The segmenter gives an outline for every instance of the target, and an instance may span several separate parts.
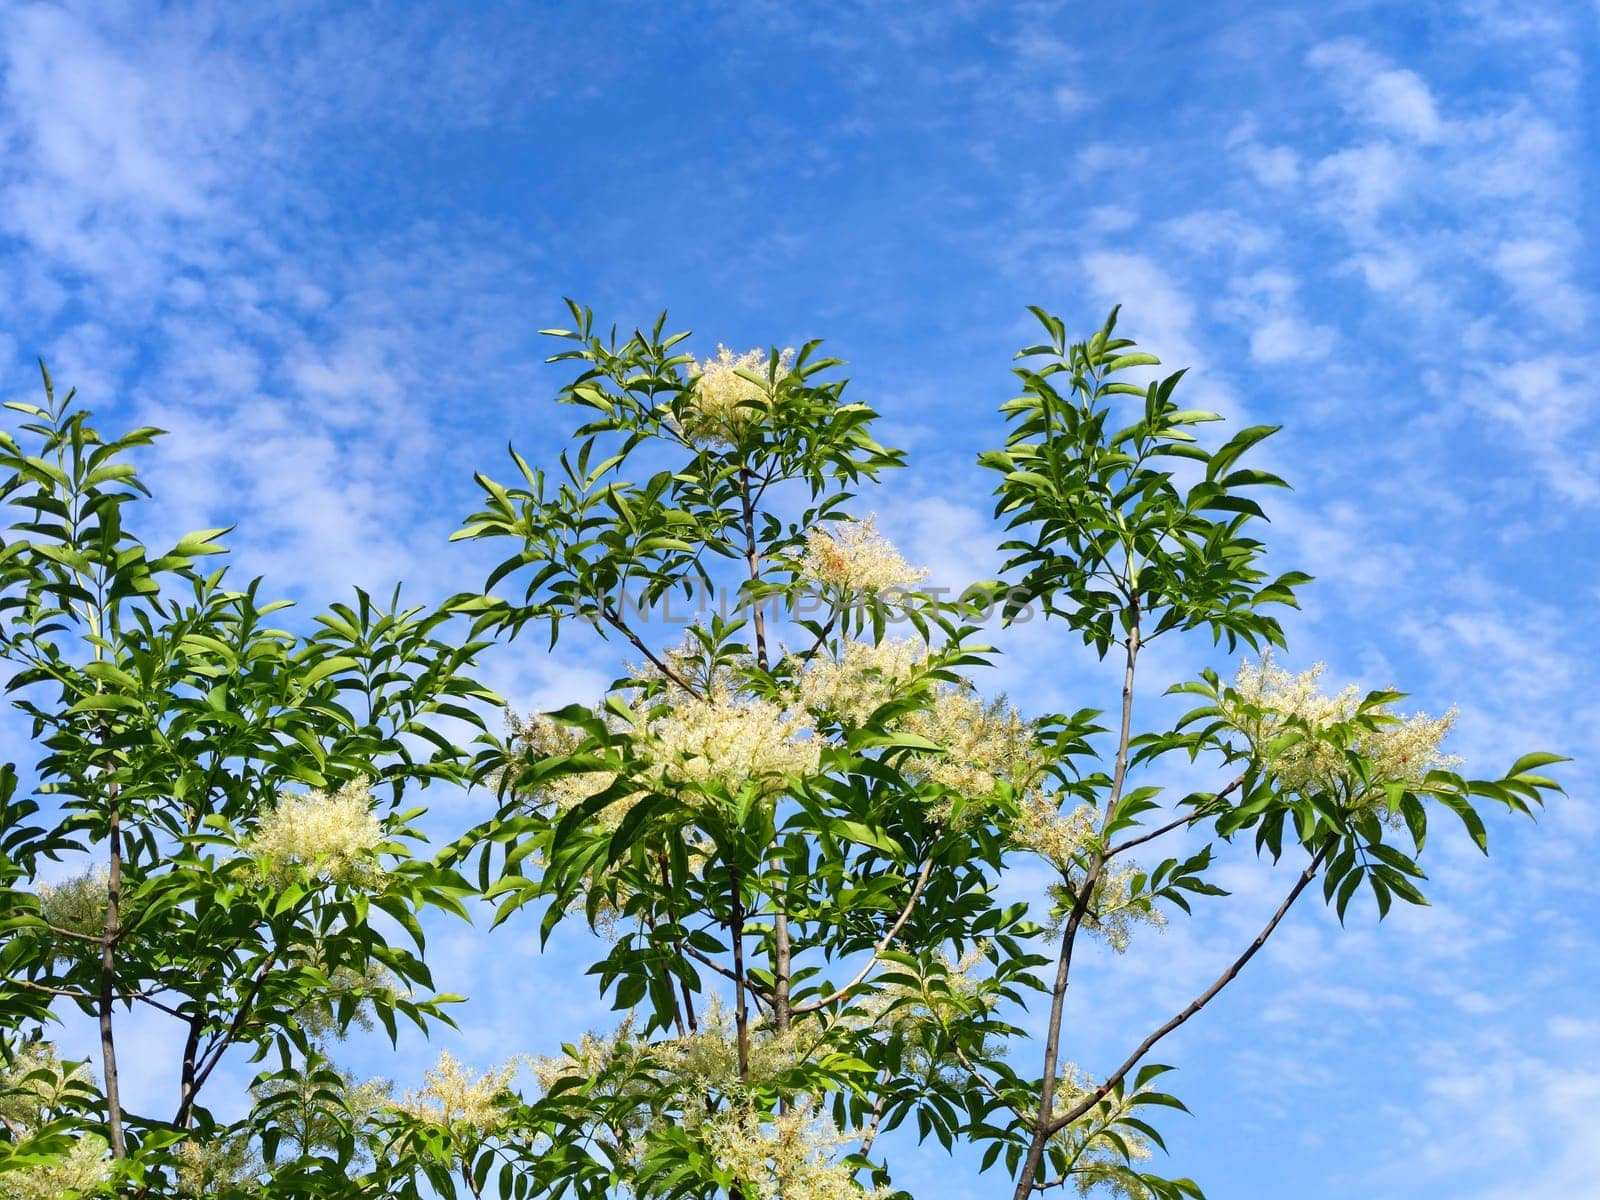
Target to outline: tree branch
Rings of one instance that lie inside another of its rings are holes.
[[[694,947],[680,943],[679,948],[690,957],[730,980],[738,980],[735,972]],[[771,997],[754,981],[747,978],[743,982],[745,988],[761,1003],[771,1005]]]
[[[599,612],[606,622],[621,633],[666,678],[685,692],[696,699],[702,699],[702,694],[646,645],[632,629],[606,605],[602,602]]]
[[[196,1097],[225,1052],[243,1028],[262,989],[267,975],[276,960],[276,951],[268,953],[258,968],[247,993],[242,999],[233,1020],[223,1034],[208,1047],[194,1075],[193,1087],[180,1110],[176,1124],[185,1121]]]
[[[1037,1116],[1026,1156],[1018,1175],[1013,1200],[1029,1200],[1035,1176],[1042,1167],[1046,1142],[1050,1134],[1048,1126],[1058,1083],[1057,1075],[1064,1008],[1076,938],[1094,894],[1095,888],[1108,856],[1104,851],[1095,851],[1063,929],[1056,977],[1051,990],[1051,1010],[1048,1025]],[[1111,822],[1125,786],[1130,749],[1136,665],[1140,646],[1140,608],[1136,596],[1130,596],[1119,731],[1113,776],[1101,824],[1102,830]]]
[[[1244,952],[1230,964],[1214,982],[1185,1008],[1151,1033],[1105,1081],[1060,1117],[1048,1121],[1047,1132],[1053,1135],[1079,1118],[1112,1091],[1158,1042],[1197,1014],[1229,984],[1264,945],[1299,897],[1316,876],[1335,843],[1331,835],[1312,858],[1282,903]]]
[[[1210,801],[1186,815],[1156,829],[1131,838],[1108,849],[1104,856],[1108,860],[1131,849],[1157,839],[1167,833],[1200,820],[1209,814],[1209,805],[1214,804],[1224,799],[1243,784],[1242,774],[1213,795]]]
[[[874,945],[871,957],[852,980],[826,997],[793,1007],[792,1014],[799,1015],[816,1011],[846,997],[869,976],[884,952],[907,922],[920,898],[931,874],[933,861],[931,857],[924,861],[906,904],[892,925],[877,941]]]
[[[981,1073],[959,1046],[951,1045],[952,1053],[960,1064],[967,1072],[991,1097],[1014,1114],[1025,1124],[1036,1124],[1036,1115],[1028,1113],[1004,1096],[993,1082]]]

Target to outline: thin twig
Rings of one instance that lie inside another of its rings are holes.
[[[700,692],[646,645],[640,637],[607,606],[602,604],[600,610],[602,617],[616,629],[662,673],[671,682],[696,699],[703,699]]]
[[[815,1011],[846,997],[868,977],[885,951],[909,919],[930,877],[933,861],[931,857],[923,863],[906,904],[892,925],[877,941],[874,945],[871,957],[851,981],[827,996],[792,1008],[792,1014],[801,1015]]]
[[[1335,843],[1331,834],[1305,868],[1284,900],[1256,937],[1239,957],[1234,960],[1210,986],[1181,1011],[1151,1033],[1105,1081],[1060,1117],[1049,1121],[1047,1131],[1051,1136],[1075,1121],[1112,1091],[1157,1043],[1200,1011],[1233,980],[1263,946],[1295,902],[1316,876]]]
[[[1105,857],[1109,859],[1138,846],[1154,840],[1173,830],[1193,823],[1212,813],[1209,807],[1224,799],[1242,785],[1244,778],[1242,774],[1213,795],[1209,801],[1195,810],[1163,826],[1127,840],[1112,847],[1106,851]]]
[[[1035,1117],[1007,1098],[998,1089],[970,1060],[959,1046],[952,1045],[952,1052],[959,1063],[968,1073],[992,1098],[1015,1114],[1024,1123],[1033,1124]]]

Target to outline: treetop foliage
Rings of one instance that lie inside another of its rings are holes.
[[[575,303],[552,360],[574,373],[556,398],[580,413],[567,448],[542,467],[512,449],[510,483],[479,473],[480,504],[455,537],[492,543],[499,558],[480,587],[431,609],[356,594],[295,633],[272,623],[281,606],[202,567],[227,531],[201,530],[153,557],[125,523],[147,495],[129,460],[158,430],[103,440],[71,396],[23,406],[17,435],[0,435],[0,495],[14,518],[0,552],[0,653],[36,752],[27,788],[13,766],[0,773],[0,1195],[710,1197],[810,1200],[896,1195],[893,1154],[912,1139],[968,1148],[1020,1199],[1059,1185],[1137,1200],[1201,1197],[1198,1184],[1152,1170],[1163,1109],[1182,1109],[1152,1051],[1233,980],[1308,891],[1345,916],[1364,885],[1381,917],[1396,900],[1421,905],[1429,810],[1449,809],[1484,848],[1483,804],[1530,813],[1557,784],[1542,772],[1559,757],[1528,753],[1497,778],[1468,777],[1442,746],[1454,716],[1401,715],[1396,691],[1323,693],[1316,671],[1292,676],[1272,659],[1306,575],[1266,570],[1263,498],[1284,481],[1247,463],[1271,426],[1207,437],[1218,415],[1179,406],[1182,372],[1134,383],[1159,362],[1106,324],[1082,342],[1041,309],[1042,341],[1019,352],[1004,444],[978,458],[994,478],[1003,577],[937,588],[878,532],[861,494],[905,465],[817,344],[696,359],[662,320],[622,337]],[[618,1014],[612,1027],[477,1073],[445,1055],[416,1093],[354,1079],[330,1059],[352,1026],[450,1023],[453,996],[433,991],[421,922],[430,911],[465,916],[481,902],[513,938],[578,923],[594,936],[593,985]],[[1215,868],[1237,840],[1286,877],[1283,903],[1211,985],[1154,1030],[1130,1030],[1127,1057],[1094,1073],[1068,1060],[1067,992],[1080,946],[1129,951],[1143,931],[1225,898]],[[1037,610],[1073,649],[1119,663],[1122,689],[1067,713],[1027,714],[983,687],[994,629]],[[497,641],[593,635],[617,653],[604,693],[491,730],[498,699],[473,677]],[[118,1022],[137,1006],[172,1020],[183,1042],[171,1112],[135,1115],[120,1102],[115,1052]],[[1194,707],[1151,723],[1143,647],[1167,635],[1257,655],[1233,676],[1154,681]],[[421,844],[414,793],[432,784],[492,789],[494,816],[436,849]],[[59,1060],[43,1030],[69,1008],[95,1022],[98,1070]],[[216,1116],[207,1086],[223,1058],[257,1065],[242,1118]],[[1029,859],[1052,880],[1031,902],[1006,900],[1002,876]],[[63,858],[89,868],[53,886],[42,873]],[[1046,1013],[1043,1040],[1024,1031],[1023,1009]]]

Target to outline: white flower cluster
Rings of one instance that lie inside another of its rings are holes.
[[[37,886],[42,918],[56,928],[80,934],[95,935],[102,933],[109,902],[109,872],[103,865],[57,884],[41,882]]]
[[[838,523],[829,528],[816,527],[808,531],[806,547],[800,566],[801,577],[814,585],[846,593],[878,593],[912,588],[924,580],[927,572],[908,563],[888,540],[878,533],[874,519],[870,517],[860,521]]]
[[[0,1122],[22,1127],[35,1124],[45,1110],[57,1108],[70,1090],[89,1085],[91,1078],[87,1065],[79,1062],[71,1071],[64,1070],[54,1045],[48,1042],[34,1041],[23,1044],[13,1055],[11,1064],[0,1072]]]
[[[1330,696],[1318,688],[1324,668],[1320,663],[1300,675],[1291,675],[1265,658],[1257,665],[1242,663],[1232,688],[1239,700],[1260,714],[1244,712],[1235,705],[1234,722],[1261,755],[1270,754],[1269,770],[1285,790],[1298,793],[1337,793],[1367,804],[1381,798],[1383,783],[1419,784],[1431,770],[1458,765],[1459,759],[1442,753],[1440,748],[1455,719],[1454,709],[1435,719],[1420,712],[1404,719],[1392,714],[1386,704],[1372,711],[1388,720],[1374,731],[1363,731],[1346,745],[1371,763],[1371,789],[1361,794],[1339,739],[1317,736],[1354,719],[1364,696],[1355,685]],[[1276,752],[1268,751],[1274,739],[1290,731],[1289,717],[1305,723],[1307,736]]]
[[[620,1056],[631,1051],[636,1045],[633,1032],[633,1015],[629,1014],[614,1033],[607,1035],[585,1032],[575,1046],[569,1047],[573,1052],[555,1056],[543,1056],[530,1059],[529,1066],[539,1087],[547,1093],[563,1080],[574,1078],[593,1081],[605,1074]]]
[[[712,1090],[726,1094],[741,1086],[738,1066],[737,1033],[733,1014],[713,995],[694,1032],[660,1044],[658,1051],[661,1062],[690,1095],[703,1095]],[[753,1019],[747,1031],[748,1086],[761,1087],[792,1068],[804,1057],[803,1034],[795,1027],[780,1033],[761,1019]]]
[[[1153,1151],[1149,1137],[1137,1127],[1118,1121],[1114,1126],[1114,1138],[1107,1133],[1112,1132],[1097,1109],[1053,1135],[1051,1140],[1063,1149],[1072,1165],[1070,1178],[1079,1195],[1108,1194],[1123,1196],[1125,1200],[1150,1200],[1150,1191],[1122,1168],[1127,1163],[1151,1159]],[[1071,1063],[1060,1066],[1053,1109],[1058,1117],[1077,1105],[1091,1092],[1091,1085],[1086,1076]],[[1125,1102],[1118,1115],[1128,1113],[1134,1106]]]
[[[452,1128],[466,1128],[487,1135],[502,1129],[507,1119],[508,1089],[522,1062],[519,1058],[477,1076],[444,1050],[433,1068],[424,1073],[425,1084],[420,1090],[407,1092],[397,1106],[402,1111],[431,1124]]]
[[[1063,872],[1070,871],[1077,863],[1085,846],[1094,833],[1097,813],[1094,805],[1078,804],[1065,813],[1058,807],[1058,798],[1034,791],[1028,793],[1021,802],[1018,820],[1012,836],[1018,847],[1033,852]]]
[[[95,1134],[83,1135],[65,1156],[55,1161],[0,1173],[0,1200],[59,1200],[63,1195],[92,1194],[107,1176],[106,1142]]]
[[[748,782],[756,784],[764,794],[780,790],[787,776],[814,774],[819,768],[820,744],[805,717],[788,714],[772,703],[719,693],[706,698],[687,698],[675,703],[668,715],[651,723],[647,734],[657,775],[670,783],[698,785],[720,785],[735,794]]]
[[[768,352],[756,349],[737,355],[719,343],[716,356],[688,366],[690,388],[685,397],[679,424],[685,437],[697,443],[725,446],[737,444],[750,429],[766,415],[771,403],[768,387],[744,376],[748,374],[767,377],[770,360]],[[787,375],[793,360],[794,350],[786,348],[779,357],[779,375]]]
[[[706,1142],[718,1166],[733,1176],[746,1200],[856,1200],[886,1196],[885,1189],[867,1190],[855,1181],[855,1170],[832,1157],[842,1147],[859,1144],[860,1136],[841,1133],[814,1112],[812,1106],[802,1101],[783,1114],[768,1118],[746,1109],[724,1110],[705,1123]]]
[[[905,693],[920,677],[928,653],[927,643],[914,639],[886,639],[880,642],[847,641],[836,656],[813,658],[798,682],[797,699],[800,707],[835,719],[845,726],[856,727],[865,723],[876,709]]]
[[[1116,868],[1102,871],[1097,879],[1093,897],[1085,916],[1084,927],[1103,938],[1116,954],[1124,953],[1128,947],[1134,926],[1140,924],[1159,929],[1166,926],[1166,914],[1154,904],[1147,894],[1135,895],[1132,890],[1134,877],[1142,872],[1136,864],[1129,862]]]
[[[18,1049],[9,1067],[0,1071],[0,1124],[15,1136],[25,1136],[58,1109],[69,1089],[82,1089],[91,1082],[86,1065],[80,1064],[70,1071],[64,1070],[52,1043],[31,1041]],[[66,1193],[91,1193],[107,1175],[106,1142],[96,1135],[83,1135],[64,1158],[0,1173],[0,1200],[54,1200]]]
[[[324,972],[327,982],[294,1011],[296,1021],[314,1037],[344,1036],[345,1030],[341,1028],[338,1019],[341,1002],[351,999],[358,1001],[352,1020],[361,1029],[370,1031],[375,1025],[369,1009],[374,1000],[381,998],[390,1003],[403,992],[391,970],[374,960],[361,969],[340,964],[330,968],[323,962],[320,947],[313,947],[308,957]]]
[[[915,770],[958,796],[978,799],[992,794],[1003,781],[1022,791],[1036,783],[1043,764],[1032,726],[1002,700],[987,704],[969,687],[948,686],[937,691],[928,707],[908,713],[901,721],[902,729],[943,746],[943,754],[922,756],[915,760]]]
[[[264,1169],[264,1165],[252,1149],[248,1136],[235,1134],[206,1138],[192,1135],[178,1147],[177,1180],[181,1196],[196,1198],[213,1197],[254,1182]]]
[[[262,813],[255,834],[248,840],[248,852],[260,862],[269,877],[280,883],[299,877],[323,878],[337,882],[370,884],[382,876],[375,861],[377,851],[385,840],[383,826],[374,809],[369,780],[363,778],[349,782],[331,794],[317,789],[302,793],[281,792],[274,805]]]
[[[511,721],[514,736],[524,758],[531,761],[574,754],[584,741],[584,735],[573,728],[561,725],[541,713],[525,717],[513,717]],[[552,777],[539,783],[530,798],[537,804],[547,804],[560,813],[568,812],[612,785],[616,778],[615,772],[587,771]],[[620,803],[603,810],[599,818],[614,828],[631,804]]]

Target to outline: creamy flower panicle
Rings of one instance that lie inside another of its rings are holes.
[[[837,720],[844,726],[862,726],[881,705],[903,696],[922,675],[928,655],[927,643],[914,639],[885,639],[880,642],[849,641],[844,644],[836,657],[820,656],[809,663],[798,681],[796,698],[800,707]]]
[[[808,531],[805,550],[800,561],[800,578],[815,585],[847,594],[858,593],[876,594],[913,588],[927,578],[927,571],[910,564],[889,541],[878,532],[874,518],[868,517],[860,521],[837,523],[828,528],[817,527]]]
[[[178,1147],[176,1176],[180,1193],[187,1197],[201,1198],[224,1194],[229,1188],[239,1188],[254,1180],[263,1171],[263,1164],[251,1147],[249,1137],[235,1134],[208,1138],[192,1135]]]
[[[764,377],[768,374],[770,354],[757,348],[738,355],[719,343],[715,357],[690,364],[687,370],[690,386],[684,397],[676,423],[689,441],[714,446],[731,446],[741,441],[751,428],[763,420],[772,403],[768,386],[745,377],[752,374]],[[779,356],[778,370],[780,377],[789,373],[794,356],[793,349],[785,349]]]
[[[634,1038],[633,1017],[630,1013],[616,1031],[608,1035],[585,1032],[569,1054],[536,1057],[529,1060],[530,1069],[539,1088],[547,1094],[563,1081],[574,1078],[592,1081],[602,1076],[625,1054],[631,1054],[637,1044]]]
[[[65,1156],[48,1163],[0,1173],[0,1200],[58,1200],[67,1194],[92,1194],[108,1175],[107,1144],[96,1135],[85,1135],[76,1142]]]
[[[1033,852],[1064,872],[1071,870],[1077,863],[1087,843],[1094,835],[1098,810],[1091,804],[1076,804],[1070,811],[1062,812],[1058,805],[1059,798],[1031,791],[1021,801],[1017,823],[1012,835],[1014,841],[1020,848]]]
[[[477,1074],[466,1068],[447,1051],[442,1051],[435,1066],[424,1073],[424,1087],[406,1093],[397,1106],[403,1112],[431,1124],[452,1128],[468,1128],[487,1135],[502,1129],[507,1119],[508,1089],[521,1064],[520,1058]]]
[[[54,1046],[46,1042],[31,1042],[18,1049],[10,1066],[0,1071],[0,1122],[15,1135],[27,1136],[60,1107],[69,1090],[86,1086],[92,1081],[87,1066],[80,1063],[68,1071],[60,1061]],[[66,1156],[46,1163],[0,1172],[0,1200],[54,1200],[66,1193],[91,1193],[108,1174],[107,1142],[95,1134],[81,1136]]]
[[[1113,1143],[1097,1130],[1091,1115],[1062,1129],[1050,1139],[1066,1151],[1073,1167],[1070,1179],[1079,1196],[1116,1195],[1128,1200],[1150,1200],[1151,1192],[1123,1169],[1124,1165],[1149,1160],[1154,1153],[1150,1138],[1135,1127],[1120,1122],[1116,1127],[1117,1142]],[[1091,1093],[1092,1087],[1089,1077],[1072,1063],[1062,1063],[1059,1069],[1058,1087],[1053,1106],[1056,1116],[1064,1115]]]
[[[732,1014],[714,994],[701,1017],[696,1031],[661,1044],[657,1051],[665,1067],[694,1095],[713,1090],[726,1093],[744,1086],[760,1087],[768,1084],[803,1060],[808,1037],[814,1039],[816,1031],[794,1026],[780,1033],[762,1018],[751,1019],[747,1033],[748,1085],[740,1085],[736,1025]]]
[[[1283,789],[1298,793],[1343,792],[1358,802],[1374,803],[1382,797],[1384,783],[1420,784],[1430,771],[1459,765],[1460,759],[1442,752],[1441,747],[1455,720],[1454,708],[1437,718],[1419,712],[1403,719],[1391,713],[1387,703],[1372,711],[1393,721],[1359,734],[1351,747],[1369,760],[1372,767],[1371,788],[1360,793],[1341,746],[1315,735],[1355,719],[1364,697],[1360,689],[1352,685],[1331,696],[1318,687],[1325,668],[1319,663],[1300,675],[1289,674],[1265,658],[1258,664],[1242,663],[1232,688],[1239,701],[1260,714],[1233,709],[1235,722],[1259,752],[1266,753],[1274,739],[1291,731],[1290,718],[1301,720],[1311,735],[1271,754],[1270,770]]]
[[[666,782],[695,785],[718,785],[735,794],[748,782],[767,794],[781,790],[788,777],[815,774],[820,764],[820,745],[804,716],[787,713],[773,703],[719,693],[703,699],[690,698],[675,702],[669,714],[649,725],[648,740],[657,775]]]
[[[572,756],[583,745],[585,737],[579,730],[559,724],[545,715],[536,713],[525,717],[512,716],[510,720],[514,737],[526,759],[536,762],[546,758]],[[536,803],[549,806],[562,813],[569,811],[608,788],[616,781],[616,771],[583,771],[549,777],[538,783],[530,796]],[[597,819],[614,827],[631,805],[619,802],[604,809],[597,815]]]
[[[928,707],[907,714],[901,724],[906,731],[941,745],[943,753],[918,756],[914,761],[916,771],[960,797],[979,798],[992,795],[1002,782],[1024,791],[1036,783],[1044,766],[1033,726],[1002,700],[986,704],[971,687],[947,685],[941,687]]]
[[[301,793],[281,792],[276,803],[262,814],[255,834],[249,839],[248,849],[275,881],[282,882],[304,874],[342,883],[369,884],[382,876],[376,860],[378,848],[386,841],[383,826],[375,810],[367,778],[352,780],[333,793],[317,790]]]
[[[785,1113],[766,1119],[746,1109],[728,1109],[706,1121],[706,1141],[718,1165],[735,1179],[747,1200],[859,1200],[863,1197],[880,1198],[888,1194],[884,1188],[868,1190],[855,1181],[855,1170],[834,1157],[842,1149],[859,1145],[862,1135],[839,1132],[829,1121],[815,1113],[812,1104],[802,1101]]]
[[[58,929],[85,935],[102,933],[109,902],[109,871],[102,865],[89,871],[55,885],[41,881],[37,886],[41,915],[46,922]]]

